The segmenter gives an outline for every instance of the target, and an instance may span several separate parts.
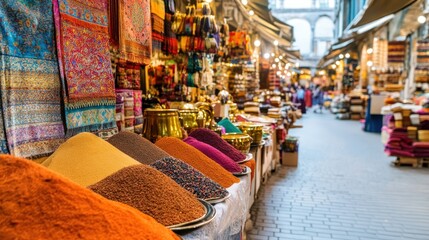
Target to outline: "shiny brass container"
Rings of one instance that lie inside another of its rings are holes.
[[[263,131],[263,125],[247,122],[243,122],[239,124],[238,127],[244,134],[247,134],[251,136],[254,144],[258,144],[262,141]]]
[[[238,107],[236,103],[232,103],[232,102],[228,105],[230,105],[229,113],[229,117],[231,121],[231,122],[235,122],[236,120],[236,115],[238,112]]]
[[[203,127],[210,128],[211,128],[213,124],[214,117],[213,108],[211,104],[207,102],[199,102],[195,104],[196,107],[203,112],[203,115],[205,119],[205,126]]]
[[[222,138],[227,141],[227,142],[233,146],[238,150],[245,154],[246,154],[249,152],[252,141],[252,139],[248,134],[234,133],[229,133],[222,135]]]
[[[146,109],[144,112],[143,133],[143,137],[144,137],[153,142],[154,142],[160,137],[168,136],[180,138],[183,138],[181,127],[179,119],[179,115],[178,110],[172,109]]]
[[[183,110],[179,110],[179,114],[182,125],[185,130],[186,130],[189,134],[191,130],[199,127],[198,124],[197,120],[199,111],[198,109],[181,109]]]

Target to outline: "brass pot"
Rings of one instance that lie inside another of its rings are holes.
[[[214,117],[213,108],[211,104],[207,102],[199,102],[194,105],[199,109],[199,110],[203,112],[203,115],[205,119],[205,126],[203,127],[210,128],[213,123]]]
[[[231,103],[233,102],[229,103],[230,108],[229,111],[229,117],[231,121],[231,122],[235,122],[236,120],[236,115],[238,112],[238,107],[236,103]]]
[[[227,141],[227,142],[233,146],[238,150],[245,154],[246,154],[249,152],[251,144],[253,140],[248,134],[234,133],[229,133],[222,135],[222,138]]]
[[[154,142],[160,137],[168,136],[180,138],[183,138],[179,117],[178,110],[172,109],[146,109],[144,112],[143,133],[143,137],[153,142]]]
[[[179,110],[179,114],[182,125],[185,130],[186,130],[189,134],[191,130],[199,127],[197,120],[198,118],[199,110],[197,109],[182,109],[184,110]]]
[[[238,125],[238,128],[244,133],[250,135],[253,139],[253,143],[258,144],[262,141],[263,129],[263,125],[247,122],[243,122]]]

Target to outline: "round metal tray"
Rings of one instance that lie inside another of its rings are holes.
[[[182,226],[194,223],[200,221],[205,218],[208,212],[208,209],[202,201],[203,201],[205,200],[198,199],[202,204],[203,205],[205,210],[204,214],[200,217],[196,219],[186,222],[173,225],[167,226],[166,227],[170,229],[171,229]]]
[[[242,176],[247,175],[251,173],[251,169],[249,167],[245,166],[243,167],[245,167],[241,173],[233,173],[234,176]]]
[[[243,160],[236,163],[240,164],[250,161],[252,158],[253,160],[253,154],[251,153],[247,153],[246,156],[247,157]]]
[[[214,204],[222,202],[229,198],[231,195],[229,192],[228,193],[225,197],[216,199],[212,199],[206,200],[208,199],[204,200],[211,204],[214,205]]]
[[[197,222],[181,226],[172,228],[169,228],[174,231],[180,231],[194,229],[205,225],[209,223],[215,218],[216,214],[216,209],[209,203],[208,202],[201,199],[199,199],[202,204],[206,207],[207,211],[207,212],[204,217],[204,218]]]

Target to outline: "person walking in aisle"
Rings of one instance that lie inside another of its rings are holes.
[[[297,89],[297,99],[299,104],[299,108],[302,112],[304,114],[306,113],[306,109],[305,96],[305,91],[304,89],[300,84]]]
[[[315,106],[313,112],[316,113],[318,109],[320,113],[323,113],[323,109],[324,99],[324,93],[322,88],[320,85],[316,85],[316,87],[313,92],[313,103]]]
[[[312,102],[312,92],[310,88],[311,87],[307,87],[305,91],[305,100],[306,106],[307,108],[311,108],[313,103]]]

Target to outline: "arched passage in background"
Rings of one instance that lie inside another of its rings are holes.
[[[313,0],[284,0],[283,3],[283,7],[286,8],[311,8],[313,6],[312,1]]]
[[[334,23],[329,17],[323,16],[316,21],[315,28],[315,35],[316,47],[315,51],[318,57],[319,56],[323,56],[330,46],[331,42],[331,38],[332,40],[334,36]]]
[[[332,20],[329,17],[325,16],[321,16],[317,21],[315,27],[315,37],[319,37],[333,38],[334,32],[334,24]]]
[[[312,36],[312,32],[310,23],[306,20],[305,19],[301,19],[295,18],[297,19],[291,19],[287,21],[287,24],[293,26],[293,31],[294,31],[293,35],[295,40],[293,44],[293,46],[301,51],[301,54],[306,55],[310,54],[312,50],[311,48]]]

